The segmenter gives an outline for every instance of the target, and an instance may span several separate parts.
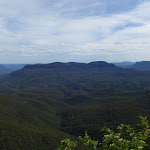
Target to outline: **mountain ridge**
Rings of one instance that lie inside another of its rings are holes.
[[[13,135],[17,135],[15,142],[11,140],[5,140],[16,144],[16,140],[23,144],[24,140],[20,139],[20,135],[24,137],[28,144],[28,139],[24,128],[28,128],[23,124],[28,125],[29,129],[27,133],[32,141],[41,141],[32,149],[41,149],[42,145],[47,150],[56,148],[61,138],[68,133],[75,136],[81,135],[83,136],[86,130],[92,138],[98,138],[101,136],[100,129],[106,126],[112,128],[117,127],[120,123],[127,124],[134,124],[138,121],[138,116],[146,116],[150,117],[149,111],[150,109],[150,104],[149,100],[150,96],[150,71],[142,71],[131,69],[125,69],[103,61],[96,61],[98,62],[84,63],[77,63],[73,62],[65,63],[57,62],[49,64],[43,64],[27,65],[21,69],[9,74],[9,75],[0,77],[0,93],[6,93],[6,95],[0,94],[0,114],[3,118],[2,125],[0,119],[0,125],[5,131],[5,126],[10,125],[10,130],[9,130],[1,135],[8,137],[6,135],[13,139]],[[8,131],[11,131],[11,127],[16,121],[18,126],[13,133]],[[14,120],[5,123],[5,118],[11,118],[13,114]],[[21,120],[21,118],[26,118],[19,125],[17,119]],[[4,112],[8,109],[8,113]],[[46,126],[46,130],[42,128]],[[52,140],[52,136],[56,137]],[[53,144],[53,148],[49,147]],[[3,114],[7,115],[4,118]],[[18,97],[14,97],[15,94]],[[18,136],[18,130],[20,131]],[[58,142],[54,141],[58,139]],[[36,140],[32,140],[36,138]]]
[[[23,68],[29,69],[33,69],[44,68],[49,68],[64,67],[68,68],[71,67],[91,67],[89,66],[95,67],[93,66],[98,67],[107,67],[105,66],[109,67],[107,66],[111,67],[115,67],[115,65],[108,63],[104,61],[93,61],[95,62],[85,63],[71,62],[65,63],[61,62],[57,62],[46,64],[37,64],[31,65],[27,65]]]
[[[127,67],[129,68],[138,70],[145,71],[150,70],[150,61],[139,61],[141,62],[137,62],[134,64]]]

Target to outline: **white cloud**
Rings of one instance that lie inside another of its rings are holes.
[[[55,2],[54,0],[49,1],[45,0],[42,2],[38,0],[7,0],[5,1],[0,1],[0,49],[2,55],[8,56],[8,59],[12,60],[19,56],[22,58],[29,56],[34,57],[36,62],[37,60],[46,59],[45,62],[51,61],[48,58],[55,56],[56,59],[50,59],[58,61],[60,57],[56,57],[63,54],[65,56],[72,55],[72,61],[76,61],[75,57],[80,55],[89,57],[90,56],[93,60],[99,56],[99,59],[103,59],[107,61],[133,60],[133,61],[145,59],[150,59],[148,56],[150,53],[149,49],[150,45],[149,41],[150,39],[150,2],[145,2],[140,4],[135,8],[129,11],[116,14],[105,15],[97,14],[98,9],[94,10],[94,8],[103,7],[104,5],[103,1],[94,0],[91,4],[91,1],[86,1],[87,5],[86,6],[84,0],[73,1],[65,0]],[[84,15],[89,10],[94,11],[89,14],[91,14],[97,13],[95,15]],[[132,22],[133,26],[126,26]],[[139,26],[134,26],[134,24],[139,24]],[[84,14],[80,16],[79,13]],[[20,60],[18,57],[18,63]],[[30,57],[28,61],[31,61]]]

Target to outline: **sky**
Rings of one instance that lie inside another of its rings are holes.
[[[40,63],[63,62],[81,62],[102,61],[113,62],[130,61],[134,62],[137,61],[150,60],[150,0],[0,0],[0,64],[13,63]]]

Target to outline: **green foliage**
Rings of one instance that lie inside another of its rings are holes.
[[[61,146],[56,150],[70,150],[74,149],[77,145],[77,142],[74,142],[67,138],[68,139],[65,139],[61,141]]]
[[[102,133],[100,133],[100,129],[105,126],[109,126],[113,131],[120,123],[136,125],[138,121],[137,116],[146,116],[150,117],[149,109],[150,111],[150,89],[150,72],[144,72],[126,69],[122,69],[103,62],[98,62],[96,63],[85,64],[71,63],[56,63],[44,65],[30,65],[7,76],[0,77],[0,93],[8,93],[12,95],[4,94],[0,94],[0,144],[1,142],[0,149],[31,149],[35,150],[40,149],[55,149],[64,137],[71,137],[67,133],[76,137],[80,135],[83,137],[86,130],[91,138],[99,141],[102,137]],[[91,144],[90,148],[95,146]]]
[[[84,137],[79,136],[77,141],[74,142],[69,139],[66,139],[61,141],[61,146],[56,150],[74,150],[78,143],[79,144],[85,145],[89,147],[93,147],[93,150],[96,150],[98,148],[98,142],[100,146],[100,150],[101,149],[106,150],[130,150],[135,150],[142,149],[146,146],[148,146],[148,144],[146,144],[146,140],[150,137],[150,127],[148,124],[147,118],[145,117],[141,117],[140,115],[141,121],[140,125],[139,123],[138,126],[140,128],[136,129],[130,125],[126,125],[122,124],[121,125],[117,127],[118,131],[117,133],[109,128],[103,128],[102,131],[105,131],[104,138],[103,136],[102,142],[99,142],[91,139],[86,132]]]
[[[112,130],[108,129],[110,128],[105,128],[106,133],[103,138],[103,142],[101,143],[103,148],[108,149],[128,149],[126,150],[131,149],[137,150],[135,149],[143,149],[145,145],[146,146],[149,146],[146,143],[147,138],[149,137],[150,131],[150,126],[148,124],[148,120],[147,122],[146,117],[140,117],[141,119],[141,124],[139,124],[140,129],[136,130],[132,127],[133,126],[121,124],[117,129],[120,131],[116,133]]]
[[[92,148],[92,149],[96,150],[97,144],[98,146],[98,141],[92,140],[87,133],[88,132],[85,132],[85,136],[83,138],[80,136],[79,136],[77,141],[73,142],[75,141],[72,141],[69,139],[68,138],[61,141],[61,145],[58,149],[57,147],[57,150],[72,150],[76,148],[78,144],[79,145],[80,144],[85,146],[88,147]]]
[[[35,100],[24,98],[17,96],[6,94],[0,94],[0,150],[32,150],[30,149],[37,150],[48,150],[52,149],[52,150],[57,148],[60,141],[61,140],[66,137],[70,137],[70,136],[62,132],[58,131],[58,127],[59,123],[54,110],[48,105],[44,103]]]
[[[76,143],[82,144],[89,147],[93,147],[94,150],[96,150],[97,144],[98,146],[98,141],[92,140],[91,139],[88,135],[86,131],[85,134],[86,135],[82,138],[80,135],[78,138],[78,142]]]

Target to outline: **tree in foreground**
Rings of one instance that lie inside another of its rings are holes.
[[[65,139],[61,141],[61,144],[59,148],[56,149],[59,150],[76,150],[79,145],[83,145],[87,148],[95,150],[99,149],[106,150],[140,150],[144,148],[145,146],[149,146],[148,145],[146,142],[149,137],[150,133],[150,127],[148,124],[147,117],[141,117],[140,115],[141,121],[140,125],[139,123],[137,129],[129,125],[122,124],[116,128],[118,132],[114,132],[114,131],[108,128],[104,128],[101,130],[105,132],[105,133],[103,137],[102,142],[96,141],[91,139],[87,133],[88,132],[86,132],[84,137],[79,136],[77,140],[78,141],[72,141],[69,139]]]

